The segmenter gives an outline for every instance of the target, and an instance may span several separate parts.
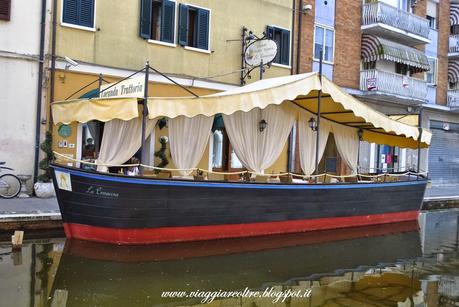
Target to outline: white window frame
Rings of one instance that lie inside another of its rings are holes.
[[[291,51],[292,49],[292,33],[291,28],[288,28],[272,24],[269,24],[268,26],[279,29],[289,31],[289,64],[287,65],[276,63],[273,60],[272,65],[273,66],[283,68],[291,69],[292,57]]]
[[[208,44],[208,48],[207,50],[189,46],[182,46],[187,50],[194,51],[209,54],[211,54],[211,38],[212,28],[211,24],[212,20],[212,10],[209,8],[199,6],[194,4],[186,3],[181,3],[188,6],[189,7],[198,8],[196,9],[201,9],[209,11],[209,15]],[[178,29],[175,30],[178,31]]]
[[[430,60],[434,60],[435,70],[434,68],[434,73],[433,77],[434,81],[433,83],[427,83],[428,85],[433,86],[437,85],[438,81],[438,58],[434,57],[428,57],[430,56],[426,57]],[[428,72],[425,72],[425,75],[424,80],[427,81],[428,81],[427,78]]]
[[[319,63],[320,59],[315,57],[315,53],[316,35],[316,28],[319,27],[325,29],[323,30],[329,30],[333,31],[333,51],[332,53],[333,61],[329,61],[323,60],[323,63],[334,65],[335,56],[335,52],[336,46],[335,42],[336,38],[336,33],[334,27],[318,23],[314,23],[314,31],[313,48],[312,53],[313,51],[313,60]],[[324,31],[324,38],[323,36],[324,48],[325,46],[326,31]],[[323,52],[323,56],[325,56],[325,52]]]
[[[176,47],[177,45],[176,41],[177,37],[178,16],[178,5],[176,0],[168,0],[175,3],[175,9],[174,24],[173,43],[164,42],[160,40],[151,39],[151,38],[146,41],[149,43],[165,46],[170,47]]]
[[[92,32],[96,32],[96,26],[97,6],[97,0],[94,0],[94,13],[93,20],[94,18],[93,27],[88,27],[66,23],[63,20],[63,14],[64,0],[61,0],[60,5],[61,3],[60,14],[60,25],[64,27],[72,28],[87,31]]]

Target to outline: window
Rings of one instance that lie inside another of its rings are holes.
[[[0,0],[0,20],[10,21],[11,9],[11,0]]]
[[[426,72],[426,79],[427,83],[431,85],[435,85],[437,82],[437,59],[433,58],[428,58],[428,61],[430,66],[430,70]]]
[[[427,19],[429,23],[429,27],[432,29],[436,29],[436,18],[427,15],[426,18]]]
[[[450,34],[453,35],[459,34],[459,25],[452,25],[450,28]]]
[[[314,50],[314,60],[320,60],[320,51],[323,47],[323,61],[332,63],[334,59],[334,30],[332,29],[316,25],[315,29]]]
[[[397,74],[406,75],[404,76],[409,75],[410,69],[409,71],[409,66],[405,64],[399,63],[395,63],[395,71]]]
[[[94,28],[94,18],[95,0],[63,0],[62,22],[66,24],[70,24],[87,28]]]
[[[179,4],[179,8],[178,39],[180,45],[196,48],[204,50],[209,50],[209,42],[210,20],[210,11],[206,9],[196,7],[183,4]]]
[[[267,26],[267,34],[268,38],[274,40],[278,47],[278,51],[276,56],[273,61],[275,63],[285,65],[290,65],[290,30],[283,29],[273,26]]]
[[[175,9],[176,5],[174,1],[166,0],[142,0],[141,5],[141,15],[140,36],[145,39],[150,39],[173,44],[175,41]]]

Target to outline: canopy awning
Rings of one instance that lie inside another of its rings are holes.
[[[454,83],[459,82],[459,62],[457,61],[450,61],[448,64],[448,80],[450,83]]]
[[[114,119],[129,120],[139,116],[138,106],[138,102],[137,98],[94,98],[90,99],[80,99],[56,102],[52,104],[52,109],[53,121],[56,123],[60,123],[67,124],[75,121],[83,123],[93,120],[97,120],[105,122]]]
[[[322,90],[321,109],[321,117],[342,125],[363,129],[363,140],[376,143],[402,147],[417,148],[419,132],[418,128],[392,119],[361,102],[324,77],[322,79],[322,85],[317,73],[302,74],[261,80],[248,85],[220,93],[199,97],[149,97],[148,102],[149,118],[165,117],[174,118],[180,116],[193,117],[198,115],[213,116],[220,113],[228,115],[238,111],[246,112],[256,108],[263,109],[270,105],[279,105],[285,103],[308,111],[317,115],[317,105],[319,90]],[[138,112],[135,107],[126,108],[131,112],[121,117],[119,103],[120,99],[96,99],[80,101],[86,104],[97,103],[91,110],[92,116],[75,116],[73,110],[80,109],[74,105],[78,105],[79,101],[55,103],[52,105],[55,122],[65,122],[76,121],[85,122],[89,118],[93,120],[96,113],[101,115],[101,120],[107,121],[109,117],[125,119],[133,118],[134,112]],[[428,147],[431,139],[431,133],[426,130],[422,134],[422,147]],[[105,102],[114,101],[113,110],[104,108],[97,112],[93,108],[98,108],[101,101]],[[65,121],[59,120],[64,117]],[[133,103],[130,99],[128,103]],[[134,97],[133,101],[137,102]]]
[[[362,42],[361,55],[363,62],[370,62],[380,60],[385,60],[408,65],[415,71],[428,71],[430,67],[427,57],[424,53],[416,49],[384,39],[371,35],[362,35]]]
[[[459,25],[459,4],[451,3],[450,6],[450,20],[451,26],[458,25]]]

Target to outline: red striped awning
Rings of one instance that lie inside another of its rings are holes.
[[[459,62],[457,61],[450,61],[448,64],[448,80],[450,83],[454,83],[459,82]]]
[[[459,4],[451,3],[450,6],[450,18],[451,26],[455,25],[459,25]]]
[[[410,66],[412,72],[421,72],[430,70],[430,66],[427,58],[425,54],[417,49],[413,48],[371,35],[362,35],[361,52],[361,58],[364,63],[380,60],[386,60],[407,65]]]

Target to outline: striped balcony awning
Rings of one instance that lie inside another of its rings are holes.
[[[455,25],[459,25],[459,4],[455,4],[451,3],[450,6],[450,18],[451,26]]]
[[[459,62],[457,61],[450,61],[448,64],[448,81],[452,83],[454,83],[459,82]]]
[[[362,35],[362,44],[361,55],[363,62],[370,62],[380,60],[386,60],[407,65],[411,67],[411,71],[416,72],[428,71],[430,67],[427,57],[424,53],[416,49],[384,39],[371,35]]]

